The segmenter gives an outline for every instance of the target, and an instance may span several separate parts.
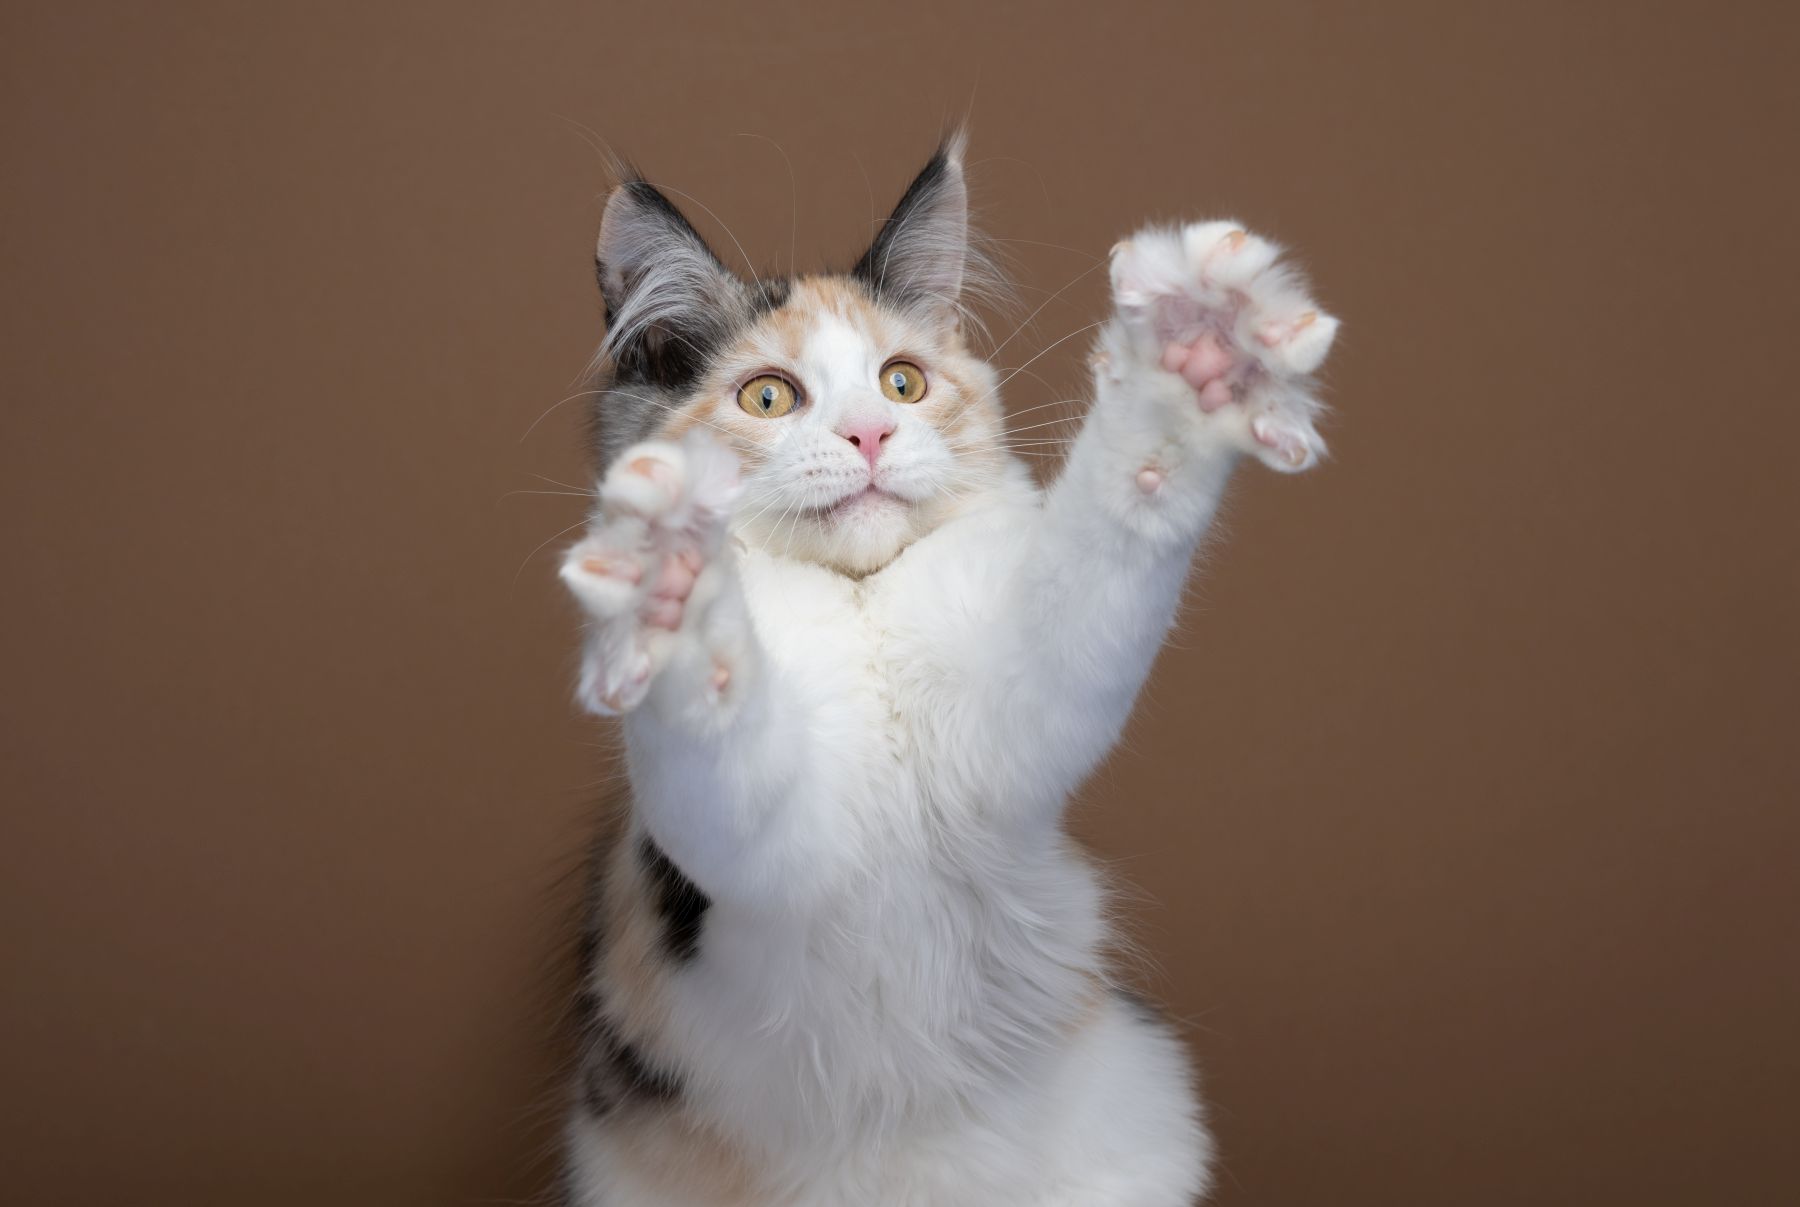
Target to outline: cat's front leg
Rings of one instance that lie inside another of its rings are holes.
[[[1094,355],[1096,399],[1062,474],[1046,495],[1044,508],[1015,578],[1008,620],[1006,695],[989,702],[1018,754],[1016,784],[1028,798],[1057,802],[1105,756],[1117,738],[1174,617],[1193,551],[1210,522],[1233,467],[1247,454],[1284,473],[1310,468],[1324,452],[1313,422],[1320,410],[1312,378],[1334,338],[1338,322],[1314,304],[1298,274],[1279,262],[1278,248],[1227,221],[1145,231],[1115,248],[1111,270],[1115,309]]]
[[[679,443],[649,442],[624,451],[604,478],[590,530],[566,555],[561,574],[585,612],[587,627],[577,693],[581,704],[598,715],[623,715],[635,814],[664,852],[711,896],[764,899],[808,883],[789,866],[816,868],[831,831],[798,814],[796,786],[806,774],[810,756],[804,724],[774,733],[778,717],[793,723],[798,706],[782,689],[750,622],[727,525],[739,489],[737,461],[702,432]]]

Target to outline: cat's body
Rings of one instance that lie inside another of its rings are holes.
[[[1185,1059],[1171,1031],[1110,984],[1103,893],[1094,870],[1061,832],[1062,805],[1115,742],[1174,615],[1192,554],[1240,453],[1299,469],[1318,454],[1304,382],[1331,335],[1265,246],[1227,225],[1145,235],[1114,258],[1120,314],[1100,340],[1097,404],[1057,484],[1043,492],[1001,445],[995,374],[966,351],[947,304],[961,288],[964,207],[958,146],[929,166],[856,274],[750,288],[714,278],[716,263],[665,270],[695,235],[629,185],[609,204],[600,255],[612,329],[630,328],[647,288],[678,289],[615,357],[614,395],[643,402],[630,437],[660,436],[615,458],[590,537],[572,551],[564,573],[592,619],[581,698],[599,712],[623,712],[633,808],[598,877],[584,982],[581,1091],[569,1125],[568,1194],[581,1207],[860,1207],[1180,1207],[1204,1192],[1210,1152]],[[683,328],[679,306],[705,290],[741,290]]]

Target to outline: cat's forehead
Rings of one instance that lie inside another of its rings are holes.
[[[862,358],[873,348],[878,356],[906,339],[916,340],[926,335],[903,315],[877,303],[859,283],[845,278],[815,277],[794,281],[781,305],[768,311],[745,332],[734,351],[743,356],[785,364],[826,363]]]

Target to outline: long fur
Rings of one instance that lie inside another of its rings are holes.
[[[641,179],[623,184],[606,207],[597,265],[609,316],[600,507],[563,569],[588,621],[579,699],[598,714],[622,715],[632,801],[625,833],[596,868],[582,986],[582,1064],[568,1124],[567,1191],[580,1206],[1178,1207],[1205,1192],[1212,1149],[1178,1038],[1114,982],[1102,879],[1060,828],[1065,801],[1115,743],[1174,617],[1192,555],[1241,456],[1293,471],[1318,459],[1311,378],[1335,330],[1269,245],[1226,223],[1143,233],[1114,255],[1115,312],[1096,344],[1095,404],[1055,485],[1041,490],[1006,443],[998,375],[970,349],[962,313],[974,278],[960,136],[940,148],[850,274],[748,284],[729,273],[669,202]],[[740,389],[775,374],[792,388],[793,410],[772,418],[737,403]],[[923,395],[883,393],[897,361],[923,374]]]

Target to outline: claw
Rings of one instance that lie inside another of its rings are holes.
[[[1266,347],[1272,347],[1294,340],[1297,336],[1315,323],[1319,317],[1316,311],[1308,310],[1289,323],[1272,323],[1258,332],[1257,339]]]
[[[1311,456],[1311,451],[1303,437],[1287,428],[1261,417],[1252,421],[1251,432],[1256,441],[1274,451],[1285,465],[1297,469],[1306,465]]]
[[[600,577],[620,579],[632,583],[640,582],[642,570],[636,563],[629,560],[614,560],[595,555],[590,555],[583,558],[580,563],[581,569],[590,574]]]

